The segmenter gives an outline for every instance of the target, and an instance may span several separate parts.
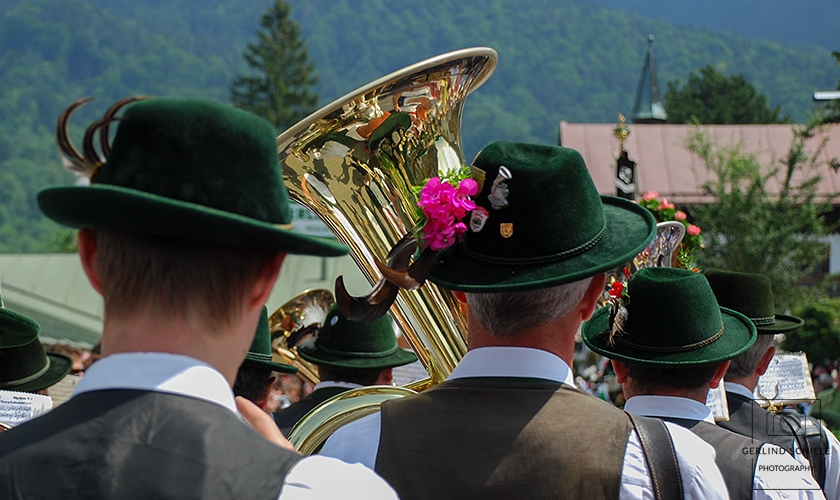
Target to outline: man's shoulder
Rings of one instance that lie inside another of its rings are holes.
[[[354,499],[397,499],[397,495],[387,482],[369,468],[357,463],[353,464],[325,456],[316,455],[303,458],[289,471],[280,499],[290,498],[301,499],[343,498]]]

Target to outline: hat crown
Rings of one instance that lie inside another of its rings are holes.
[[[472,254],[492,259],[509,259],[513,262],[522,262],[529,259],[554,258],[561,261],[564,255],[576,255],[598,240],[606,227],[601,199],[580,154],[569,148],[502,141],[490,144],[479,153],[472,165],[486,172],[483,190],[474,198],[475,204],[490,212],[482,231],[467,233],[463,246]],[[493,182],[497,177],[501,167],[505,167],[512,177],[504,182],[508,188],[507,205],[499,209],[493,208],[490,198]],[[502,225],[508,225],[509,231],[504,231]]]
[[[119,186],[221,210],[276,224],[287,224],[290,220],[289,204],[277,155],[275,129],[269,122],[252,114],[213,101],[157,98],[137,102],[128,108],[120,121],[109,157],[99,172],[97,183]]]
[[[709,269],[704,273],[717,299],[720,306],[729,308],[739,312],[751,319],[768,318],[773,318],[775,309],[770,279],[766,275]]]
[[[623,338],[641,346],[659,348],[681,348],[705,342],[719,334],[723,325],[720,309],[708,282],[702,274],[681,269],[665,268],[644,268],[635,273],[628,282],[627,289],[630,299],[627,306],[628,315]]]
[[[373,322],[367,323],[353,322],[345,318],[334,304],[327,315],[324,325],[319,332],[315,343],[315,347],[327,353],[348,358],[355,358],[359,357],[368,358],[383,357],[394,353],[398,348],[395,332],[390,316],[386,315]]]

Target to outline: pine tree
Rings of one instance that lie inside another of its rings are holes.
[[[248,44],[243,56],[252,71],[250,75],[238,75],[230,86],[231,101],[235,106],[254,113],[267,119],[281,131],[296,123],[316,109],[318,95],[312,90],[318,79],[315,73],[315,67],[308,59],[308,53],[300,33],[300,27],[290,16],[291,8],[282,0],[275,0],[273,4],[262,17],[260,23],[262,30],[257,32],[258,42]]]
[[[679,80],[666,83],[668,88],[664,97],[664,104],[669,123],[681,124],[693,122],[704,124],[759,124],[782,123],[789,121],[787,116],[780,116],[781,112],[779,105],[771,109],[765,96],[759,93],[751,83],[742,75],[725,76],[708,64],[699,70],[699,75],[691,72],[687,82],[681,86]]]

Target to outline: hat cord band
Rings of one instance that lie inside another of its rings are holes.
[[[705,347],[711,344],[720,338],[724,332],[725,327],[723,323],[716,334],[702,341],[682,346],[646,346],[629,341],[625,338],[620,336],[613,337],[619,342],[637,350],[646,351],[671,353],[672,352],[684,352],[691,351]]]
[[[19,379],[0,383],[0,389],[15,387],[23,385],[37,379],[46,373],[50,367],[51,363],[49,357],[47,357],[47,362],[45,366],[40,370],[32,375]]]
[[[606,216],[604,216],[604,221],[601,230],[592,238],[586,242],[576,247],[553,254],[543,256],[515,258],[517,257],[501,257],[488,255],[479,253],[472,250],[467,247],[463,239],[458,243],[465,254],[477,260],[493,264],[530,265],[540,264],[561,261],[582,253],[588,250],[599,242],[605,234],[607,226]]]
[[[253,360],[258,361],[272,361],[272,357],[270,354],[266,354],[258,353],[251,351],[249,351],[247,355],[247,356]]]
[[[775,323],[775,318],[776,317],[772,316],[771,317],[749,318],[756,326],[766,326],[771,325]]]
[[[396,352],[399,347],[400,346],[396,345],[386,351],[374,352],[341,351],[328,348],[321,345],[317,345],[318,350],[328,354],[346,357],[369,358],[378,358],[390,355]]]

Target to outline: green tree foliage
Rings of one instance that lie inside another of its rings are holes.
[[[709,63],[718,68],[735,68],[795,120],[805,119],[813,90],[831,88],[837,83],[836,68],[825,64],[826,54],[811,49],[743,38],[734,34],[674,26],[579,0],[500,0],[426,1],[420,10],[413,3],[376,0],[288,0],[312,61],[321,73],[315,89],[327,102],[400,68],[447,51],[474,46],[490,46],[499,52],[499,64],[493,76],[467,99],[463,119],[463,148],[469,161],[485,143],[502,139],[556,144],[559,120],[612,123],[618,111],[630,112],[648,35],[654,32],[659,75],[663,83]],[[73,176],[63,170],[57,158],[53,134],[58,113],[77,98],[93,96],[97,99],[74,114],[69,130],[78,145],[83,130],[117,99],[135,94],[229,100],[232,77],[250,70],[241,55],[260,27],[259,20],[274,0],[2,0],[0,11],[0,252],[47,251],[65,236],[60,227],[40,216],[35,197],[45,185],[73,183]]]
[[[802,328],[786,334],[781,344],[782,349],[789,352],[805,352],[810,362],[816,364],[823,363],[827,364],[840,357],[840,298],[829,298],[823,297],[802,306],[794,310],[794,314],[804,319],[805,323]]]
[[[281,130],[290,127],[315,110],[319,98],[313,89],[317,81],[314,64],[310,63],[304,41],[301,37],[299,24],[290,18],[291,8],[282,0],[274,0],[274,3],[262,17],[260,23],[263,30],[257,33],[258,43],[249,43],[243,56],[254,76],[241,75],[235,78],[230,88],[232,103],[236,106],[264,117]]]
[[[772,279],[777,310],[786,310],[812,296],[815,290],[807,288],[802,281],[828,256],[827,247],[817,240],[830,232],[822,217],[831,210],[830,202],[818,196],[820,156],[826,141],[809,154],[805,147],[806,143],[816,132],[814,126],[794,126],[794,134],[790,150],[785,159],[777,164],[766,165],[761,163],[754,154],[744,152],[743,143],[726,146],[718,146],[702,128],[694,128],[686,138],[686,149],[698,155],[705,165],[709,179],[703,186],[705,191],[714,198],[714,202],[696,206],[692,210],[698,221],[702,221],[706,246],[700,257],[702,267],[765,274]],[[779,192],[770,188],[771,183],[781,186]]]
[[[820,107],[818,112],[822,113],[822,123],[840,123],[840,99],[831,101]],[[840,51],[833,51],[832,55],[838,67],[840,67]],[[840,82],[839,80],[836,89],[840,92]]]
[[[669,123],[683,124],[694,121],[705,124],[760,124],[781,123],[788,121],[788,117],[780,117],[781,110],[780,106],[770,107],[765,96],[759,93],[751,83],[741,74],[728,77],[711,66],[707,65],[699,70],[699,74],[691,72],[686,83],[682,86],[679,80],[668,82],[664,100],[664,104]]]

